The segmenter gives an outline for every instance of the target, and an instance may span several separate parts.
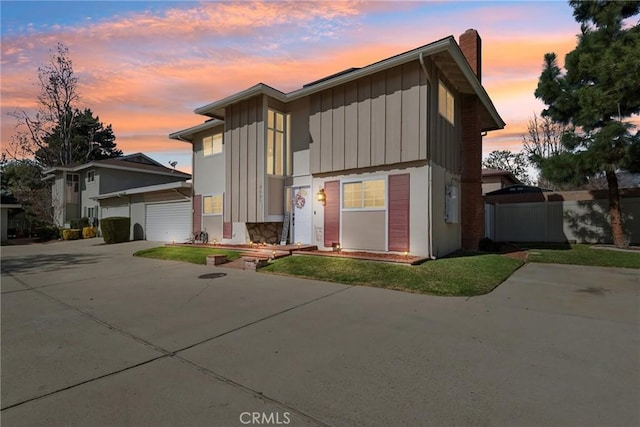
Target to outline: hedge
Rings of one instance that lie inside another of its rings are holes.
[[[130,239],[130,218],[126,217],[110,217],[101,219],[101,225],[102,235],[106,244],[128,242]]]
[[[81,230],[79,229],[63,229],[62,232],[62,236],[63,240],[76,240],[80,239],[81,235]]]
[[[96,229],[93,227],[84,227],[82,230],[82,237],[83,239],[92,238],[96,237]]]

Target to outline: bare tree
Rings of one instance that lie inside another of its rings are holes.
[[[11,113],[18,121],[17,127],[18,131],[12,142],[12,154],[16,157],[34,157],[36,152],[40,152],[46,166],[65,165],[72,162],[72,134],[74,126],[76,103],[79,99],[77,89],[78,79],[74,74],[68,48],[59,42],[56,49],[50,56],[49,62],[38,68],[38,78],[42,93],[38,97],[39,108],[34,116],[29,115],[26,111],[22,110]],[[52,150],[48,141],[49,136],[53,134],[54,130],[58,133],[61,144],[58,150]]]
[[[536,160],[558,154],[563,151],[561,140],[562,136],[566,129],[565,125],[555,122],[549,117],[539,117],[536,114],[530,119],[527,127],[528,133],[522,136],[523,140],[523,150],[532,162],[536,165]]]

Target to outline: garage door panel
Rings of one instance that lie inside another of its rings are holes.
[[[190,238],[191,232],[192,209],[190,202],[180,202],[178,203],[150,204],[146,205],[146,240],[152,241],[169,242],[185,242]]]

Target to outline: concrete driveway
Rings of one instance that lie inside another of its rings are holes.
[[[2,248],[2,339],[1,426],[240,426],[244,425],[479,426],[640,426],[640,273],[636,270],[531,264],[522,268],[491,294],[472,298],[442,298],[364,287],[355,287],[213,267],[131,257],[136,250],[158,245],[147,241],[104,246],[99,239]],[[198,278],[209,273],[222,273],[213,278]]]

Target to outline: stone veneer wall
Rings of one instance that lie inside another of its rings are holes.
[[[247,230],[249,234],[251,241],[255,243],[260,243],[279,244],[283,226],[281,222],[268,222],[266,223],[246,223]]]

